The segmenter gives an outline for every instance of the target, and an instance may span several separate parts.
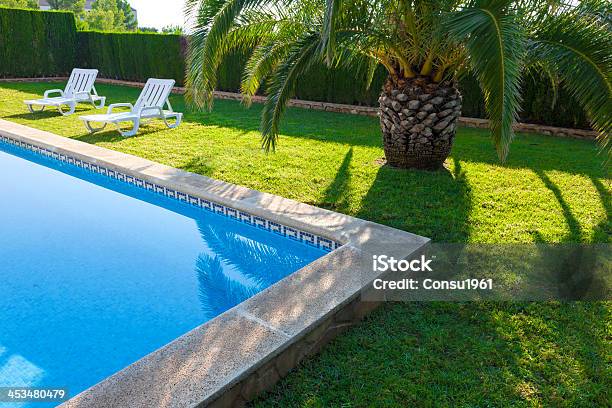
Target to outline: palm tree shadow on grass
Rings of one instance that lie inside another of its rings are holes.
[[[561,302],[557,303],[533,302],[505,302],[488,305],[474,305],[485,317],[486,323],[482,325],[482,333],[504,345],[496,357],[495,367],[503,367],[507,384],[511,386],[518,399],[522,401],[525,397],[523,391],[525,382],[535,388],[543,405],[592,406],[606,406],[607,392],[601,387],[590,388],[592,383],[599,384],[606,378],[607,367],[605,357],[610,349],[603,336],[606,331],[606,322],[609,317],[609,311],[604,302]],[[542,394],[538,386],[551,386],[553,381],[558,381],[553,393]],[[530,349],[530,358],[525,358],[525,351]],[[503,322],[499,318],[504,314],[508,317]],[[483,371],[484,377],[488,376],[492,371]],[[587,384],[590,389],[588,393],[583,390]],[[577,381],[581,383],[580,387],[573,386]],[[537,342],[537,347],[533,344],[529,345],[531,341]],[[515,322],[526,321],[517,326]],[[549,353],[554,350],[554,359]]]
[[[470,235],[471,227],[469,221],[472,203],[471,189],[464,170],[459,159],[452,158],[452,171],[446,168],[437,171],[399,170],[386,165],[380,167],[375,179],[361,202],[361,208],[357,213],[357,217],[366,218],[372,221],[391,226],[409,232],[428,237],[437,242],[456,243],[467,242]]]
[[[340,166],[337,171],[333,181],[327,187],[319,204],[321,207],[335,211],[341,211],[347,207],[347,195],[350,187],[349,186],[351,174],[350,173],[350,167],[353,156],[353,146],[347,152]]]
[[[361,208],[355,216],[417,234],[426,236],[440,242],[466,242],[469,236],[469,217],[471,205],[471,190],[467,181],[466,173],[457,159],[452,159],[453,165],[452,173],[448,168],[432,172],[399,170],[386,165],[382,165],[368,191],[361,201]],[[336,211],[343,211],[347,209],[350,192],[351,166],[354,151],[352,146],[347,152],[332,181],[325,190],[319,203],[314,204]],[[398,199],[389,199],[395,195],[399,195]]]
[[[591,242],[599,242],[610,243],[610,237],[612,237],[612,227],[610,219],[612,215],[612,198],[610,192],[611,185],[605,186],[597,177],[591,177],[592,182],[598,192],[601,201],[607,215],[607,217],[594,227],[593,236],[592,234]],[[607,183],[610,183],[609,178]]]
[[[564,299],[605,299],[608,290],[607,283],[603,278],[599,256],[598,249],[586,245],[599,242],[606,242],[610,239],[605,229],[609,229],[610,199],[608,191],[597,178],[591,177],[592,182],[599,193],[603,205],[606,211],[607,217],[595,227],[591,238],[585,237],[582,226],[572,211],[558,186],[542,171],[535,172],[545,185],[554,195],[559,205],[568,228],[568,232],[560,241],[563,245],[540,245],[536,247],[540,252],[540,257],[548,257],[551,261],[560,260],[552,271],[551,279],[554,279],[558,286],[559,296]],[[547,240],[537,231],[534,232],[535,242],[541,244],[546,244]]]
[[[504,403],[526,404],[524,391],[526,383],[540,394],[539,387],[548,386],[551,381],[567,379],[567,383],[561,383],[557,390],[561,395],[540,395],[547,404],[563,401],[606,404],[605,390],[582,394],[582,388],[572,386],[574,378],[565,374],[567,370],[585,384],[602,382],[607,369],[604,357],[608,348],[603,338],[609,313],[604,303],[560,303],[555,306],[533,303],[476,302],[450,305],[442,302],[413,302],[406,304],[389,304],[356,332],[350,332],[351,341],[338,340],[341,351],[354,342],[370,346],[351,354],[350,364],[346,365],[343,355],[331,358],[334,370],[321,370],[320,362],[307,362],[307,370],[319,379],[315,382],[290,380],[258,401],[264,406],[274,405],[289,392],[292,403],[299,404],[318,402],[319,384],[326,383],[330,388],[345,390],[342,381],[349,377],[354,388],[369,385],[379,380],[368,371],[353,368],[383,364],[377,359],[386,358],[387,373],[408,381],[413,380],[427,388],[439,390],[437,401],[452,400],[455,405],[475,405],[474,395],[479,395],[478,404],[497,405]],[[382,165],[362,204],[362,213],[377,215],[374,221],[392,223],[406,230],[433,237],[438,241],[467,242],[470,234],[469,219],[471,204],[471,190],[460,160],[453,158],[452,170],[431,173],[398,171]],[[349,149],[325,195],[331,201],[342,199],[339,193],[349,185],[352,153]],[[387,190],[400,187],[405,198],[407,219],[385,216],[393,212],[395,200],[386,201]],[[574,239],[581,235],[581,228],[564,201],[561,205],[570,228],[570,236]],[[437,364],[423,365],[417,376],[405,359],[409,356],[416,361],[432,357],[426,353],[432,353]],[[397,349],[394,357],[372,355],[368,350],[384,350],[390,343]],[[540,173],[543,181],[559,200],[563,200],[560,191],[545,174]],[[398,391],[396,401],[407,392],[398,379],[397,384],[385,382],[384,387]],[[388,324],[387,311],[394,311],[402,317]],[[330,364],[330,353],[338,353],[337,349],[324,351],[323,360]],[[376,399],[359,401],[358,405],[376,404]],[[431,191],[425,189],[425,184],[437,184],[439,188]],[[519,328],[511,324],[522,319],[529,320]],[[545,333],[534,327],[541,321],[546,327]],[[542,351],[531,342],[551,347]],[[555,359],[550,359],[549,350],[557,350]],[[570,360],[575,361],[580,368],[573,371]],[[601,184],[598,188],[603,200],[605,189]],[[437,353],[445,356],[442,361],[434,357]],[[526,350],[533,354],[531,358],[525,359]],[[456,360],[464,358],[470,360],[462,364]],[[431,315],[431,319],[422,319],[420,315]],[[455,233],[450,233],[458,226],[462,227]],[[464,378],[466,369],[472,374]]]
[[[533,170],[542,181],[546,187],[548,189],[552,192],[562,211],[563,216],[570,232],[562,239],[562,242],[569,242],[578,243],[583,242],[583,235],[582,228],[578,220],[573,214],[569,205],[563,197],[562,193],[558,186],[552,181],[544,171],[538,170]],[[547,241],[536,231],[535,233],[536,237],[536,242],[542,243]]]

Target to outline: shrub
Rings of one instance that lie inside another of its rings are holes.
[[[150,33],[123,33],[83,31],[78,33],[78,59],[80,66],[99,69],[101,77],[143,82],[151,77],[176,79],[177,85],[182,85],[184,76],[184,58],[183,41],[181,35],[174,35]]]
[[[0,77],[31,77],[67,75],[75,65],[76,57],[76,29],[74,15],[68,12],[42,12],[35,10],[29,10],[0,8]]]

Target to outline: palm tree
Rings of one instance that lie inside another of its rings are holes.
[[[505,161],[513,135],[512,125],[520,108],[521,77],[531,72],[550,78],[552,87],[560,83],[570,91],[587,113],[605,151],[610,154],[609,138],[612,126],[612,40],[610,20],[611,8],[608,0],[573,1],[570,5],[557,0],[188,0],[186,10],[196,21],[191,41],[187,79],[189,101],[200,106],[210,106],[220,64],[228,53],[240,50],[251,52],[245,67],[241,88],[246,104],[264,83],[268,98],[263,110],[261,124],[263,147],[267,150],[275,148],[281,117],[297,83],[311,67],[324,63],[331,67],[346,66],[362,73],[368,86],[378,66],[382,65],[389,74],[380,96],[380,120],[387,162],[392,166],[430,169],[439,167],[450,153],[462,102],[456,79],[463,73],[470,71],[478,78],[483,93],[493,141],[500,159]]]

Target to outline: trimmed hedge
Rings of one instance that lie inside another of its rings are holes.
[[[386,72],[382,67],[378,70],[369,90],[364,88],[364,79],[352,72],[341,69],[330,70],[324,67],[317,67],[312,70],[297,87],[296,94],[299,99],[359,105],[377,106],[379,93],[387,76]],[[529,77],[524,81],[522,88],[523,94],[522,111],[518,113],[520,122],[543,124],[562,127],[590,129],[589,122],[583,110],[577,102],[563,87],[559,89],[556,102],[548,80],[544,78],[540,79]],[[468,75],[459,80],[459,87],[463,96],[462,116],[486,119],[483,96],[477,81],[473,76]]]
[[[376,73],[370,88],[366,90],[364,76],[346,69],[329,69],[322,65],[311,69],[296,86],[296,98],[306,100],[357,105],[377,106],[379,94],[387,75],[386,71],[381,66]],[[519,121],[527,123],[532,123],[571,128],[590,129],[590,124],[583,110],[577,102],[563,87],[559,88],[556,102],[548,79],[529,77],[522,84],[522,110],[519,114]],[[463,96],[462,116],[486,119],[483,96],[477,81],[473,76],[467,75],[459,81],[459,87]],[[220,74],[220,89],[227,91],[239,91],[241,72],[245,59],[240,60],[235,56],[230,56],[230,63],[225,63]]]
[[[23,77],[62,76],[70,72],[75,65],[76,57],[76,28],[74,14],[67,12],[42,12],[34,10],[28,10],[0,8],[0,77]]]
[[[67,75],[74,66],[99,69],[101,77],[143,82],[149,77],[174,78],[179,86],[184,84],[186,40],[182,36],[151,33],[114,33],[87,31],[77,32],[74,18],[71,13],[0,8],[0,77],[30,77]],[[345,69],[329,69],[323,66],[312,68],[297,86],[296,97],[306,100],[348,104],[376,106],[379,93],[386,76],[384,69],[379,69],[370,88],[365,90],[364,76]],[[520,114],[521,121],[562,127],[589,128],[589,124],[583,111],[574,99],[561,88],[556,103],[553,107],[553,92],[548,81],[544,79],[528,78],[523,84],[523,110]],[[477,81],[468,75],[460,81],[460,87],[463,97],[463,116],[485,118],[483,99]],[[227,58],[220,68],[218,90],[238,92],[246,55],[238,53]]]
[[[78,52],[77,59],[81,67],[98,69],[100,77],[144,82],[149,78],[171,78],[176,80],[177,85],[183,85],[185,69],[185,64],[183,38],[179,35],[148,33],[117,33],[86,31],[82,31],[77,34],[78,44]]]

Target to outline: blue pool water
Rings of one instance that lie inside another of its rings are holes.
[[[113,179],[0,142],[0,386],[66,387],[72,396],[173,340],[323,255],[321,250]],[[49,404],[32,403],[26,406],[41,407]],[[0,402],[0,407],[15,406]]]

